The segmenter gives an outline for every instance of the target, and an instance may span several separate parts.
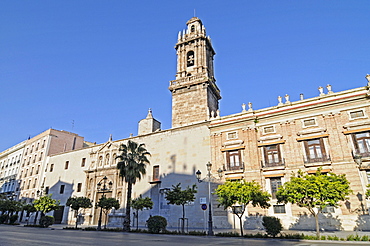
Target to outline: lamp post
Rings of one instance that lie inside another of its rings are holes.
[[[105,175],[104,178],[98,182],[97,187],[98,193],[102,193],[102,197],[105,197],[105,193],[111,192],[112,186],[113,186],[113,182],[111,181],[110,180],[107,187],[107,181],[108,179]],[[98,223],[97,230],[101,230],[102,216],[102,208],[101,206],[100,211]]]
[[[355,162],[358,166],[360,169],[362,166],[362,156],[357,154],[356,153],[353,157],[353,158]]]
[[[41,196],[42,198],[44,186],[43,183],[40,188],[41,188],[41,190],[37,190],[36,193],[36,197],[39,199]],[[39,211],[36,211],[34,220],[34,224],[38,223],[37,222],[37,218],[38,218]],[[41,214],[41,218],[43,215],[44,214]]]
[[[196,177],[199,183],[204,181],[208,182],[208,191],[209,205],[209,209],[208,228],[208,235],[210,236],[214,235],[213,228],[212,212],[211,201],[211,188],[210,186],[211,182],[214,178],[211,173],[212,164],[209,161],[206,165],[208,173],[207,174],[206,179],[205,177],[202,181],[201,176],[201,172],[199,169],[196,173]],[[222,177],[222,170],[221,168],[217,171],[220,178]]]

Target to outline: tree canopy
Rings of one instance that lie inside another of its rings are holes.
[[[262,208],[267,208],[271,205],[267,202],[270,200],[270,194],[265,191],[263,191],[260,185],[254,181],[250,182],[242,180],[238,181],[227,181],[223,184],[218,186],[215,192],[218,197],[218,201],[224,209],[233,208],[233,212],[238,216],[240,223],[240,228],[242,237],[243,235],[243,230],[242,217],[248,204],[252,204],[254,207],[258,206]],[[240,210],[237,213],[234,208],[239,205]]]
[[[119,209],[120,207],[119,201],[115,198],[108,198],[104,196],[100,198],[96,205],[96,207],[102,208],[104,212],[106,217],[105,220],[104,228],[106,228],[108,214],[109,212],[112,208]]]
[[[58,201],[54,199],[52,199],[52,195],[51,194],[49,195],[43,196],[33,201],[34,207],[35,207],[37,211],[41,211],[44,214],[54,210],[58,210],[60,201]]]
[[[144,198],[140,195],[139,197],[133,200],[131,204],[132,208],[136,210],[136,226],[138,230],[138,211],[141,210],[141,212],[144,208],[151,209],[153,208],[153,202],[151,198],[150,197],[146,197]]]
[[[190,202],[193,202],[195,199],[195,193],[197,193],[197,189],[196,191],[197,186],[195,184],[191,187],[188,186],[185,190],[181,190],[181,183],[176,184],[178,185],[173,185],[171,190],[167,190],[165,193],[165,198],[168,202],[168,204],[181,205],[182,207],[182,231],[184,234],[184,230],[185,210],[185,205]]]
[[[90,199],[86,197],[69,197],[67,201],[66,206],[68,206],[75,211],[75,215],[76,221],[75,227],[77,228],[78,220],[78,213],[79,209],[84,208],[90,208],[92,207],[92,203]]]
[[[349,187],[349,182],[344,175],[346,174],[338,175],[331,172],[322,174],[321,169],[318,169],[315,174],[304,174],[300,169],[297,175],[293,174],[290,181],[284,183],[282,187],[280,187],[277,193],[277,198],[279,203],[290,203],[298,205],[300,207],[307,208],[310,213],[315,217],[317,237],[320,235],[319,228],[319,220],[318,216],[326,206],[338,207],[339,206],[338,202],[346,200],[348,195],[352,192]]]
[[[141,180],[142,176],[146,174],[146,165],[150,164],[148,157],[150,154],[146,149],[144,144],[139,144],[133,141],[129,140],[126,144],[121,144],[119,151],[122,153],[116,157],[118,159],[117,168],[119,172],[120,177],[127,183],[127,193],[126,216],[125,216],[123,229],[126,231],[130,231],[130,221],[131,205],[132,187],[136,182],[137,180]]]

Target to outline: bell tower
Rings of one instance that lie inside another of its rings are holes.
[[[172,92],[172,127],[177,127],[187,125],[198,122],[207,121],[211,116],[214,117],[218,114],[220,95],[220,91],[217,86],[214,76],[214,72],[213,59],[215,52],[212,46],[210,36],[207,37],[205,28],[199,18],[193,17],[187,23],[187,29],[182,32],[179,32],[177,44],[175,46],[177,53],[177,68],[176,79],[170,82],[169,90]]]

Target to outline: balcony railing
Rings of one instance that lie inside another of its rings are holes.
[[[356,151],[356,154],[361,156],[362,157],[370,157],[370,152],[365,152],[361,153],[358,151]]]
[[[277,160],[273,162],[271,162],[261,161],[261,165],[263,168],[270,167],[285,166],[285,160],[283,157],[281,160]]]
[[[307,159],[304,159],[304,163],[313,163],[324,162],[331,161],[331,159],[329,155],[324,154],[323,153],[321,157],[316,157],[314,158],[307,156]]]
[[[223,169],[226,171],[232,171],[243,170],[244,168],[244,163],[234,163],[234,165],[227,164],[226,166],[227,167]]]

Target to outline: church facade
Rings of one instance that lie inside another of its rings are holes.
[[[121,181],[116,165],[116,157],[119,153],[119,146],[130,140],[145,144],[151,155],[146,175],[133,186],[133,199],[139,196],[150,197],[154,203],[153,209],[140,212],[138,220],[142,227],[150,215],[160,215],[168,219],[168,227],[177,227],[182,213],[181,207],[167,204],[164,192],[180,182],[183,189],[197,183],[196,201],[185,206],[188,228],[206,230],[208,223],[208,210],[202,210],[201,205],[209,202],[207,182],[198,183],[195,174],[198,169],[203,175],[207,173],[206,163],[212,162],[212,190],[227,180],[255,180],[272,196],[270,209],[246,208],[244,228],[262,228],[261,215],[269,215],[281,218],[285,228],[296,229],[313,229],[315,220],[307,215],[306,211],[290,204],[278,204],[275,197],[277,189],[291,177],[292,173],[300,170],[311,173],[321,167],[323,172],[346,174],[353,192],[348,201],[342,203],[339,208],[328,208],[323,215],[321,228],[335,230],[369,229],[368,201],[365,196],[366,187],[370,181],[370,122],[369,115],[370,75],[366,77],[368,81],[367,86],[334,93],[330,85],[319,88],[317,97],[291,102],[288,95],[279,98],[276,106],[255,110],[250,103],[242,105],[241,113],[221,117],[219,109],[220,91],[216,83],[213,61],[215,53],[202,21],[194,16],[186,24],[186,30],[179,33],[175,48],[177,52],[177,68],[175,80],[170,81],[169,87],[172,97],[172,129],[162,130],[160,122],[153,117],[153,112],[149,110],[147,117],[139,122],[138,135],[115,141],[111,137],[103,144],[82,143],[83,138],[71,133],[62,132],[67,138],[55,138],[56,133],[37,136],[0,154],[1,158],[16,149],[17,156],[21,155],[18,167],[18,175],[14,176],[15,186],[13,191],[19,199],[35,199],[37,191],[50,194],[61,202],[62,208],[53,213],[58,222],[74,224],[74,215],[65,204],[69,196],[86,196],[96,203],[102,195],[97,184],[105,180],[111,184],[111,189],[104,195],[119,199],[121,208],[110,213],[107,219],[109,226],[121,226],[126,204],[126,183]],[[211,195],[214,228],[239,228],[232,212],[219,207],[215,196]],[[97,225],[99,212],[95,207],[84,210],[80,217],[80,223],[87,225]],[[56,151],[35,156],[28,151],[39,141],[40,147],[51,149],[47,143],[54,143]],[[34,176],[32,180],[28,177],[30,168],[35,168]],[[0,160],[0,168],[4,169],[6,165]],[[218,170],[222,171],[222,177],[218,178]],[[2,181],[5,172],[0,172]]]

